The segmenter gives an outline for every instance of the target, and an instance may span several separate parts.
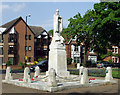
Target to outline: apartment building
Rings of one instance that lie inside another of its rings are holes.
[[[73,58],[72,63],[83,63],[84,61],[84,45],[82,42],[79,46],[76,42],[76,39],[72,39],[72,37],[68,42],[67,40],[65,44],[66,44],[67,59],[68,58],[72,58],[72,60]],[[97,55],[91,48],[88,52],[87,50],[87,60],[91,60],[92,64],[93,63],[97,62]]]
[[[27,62],[31,63],[32,62],[38,58],[41,57],[46,57],[48,56],[49,44],[48,39],[50,38],[48,33],[41,27],[33,26],[28,26],[24,20],[20,17],[18,18],[13,20],[5,24],[0,27],[0,63],[3,64],[7,62],[9,60],[11,60],[14,65],[16,65],[20,63],[21,62],[25,62],[25,55],[27,58]],[[26,26],[27,28],[27,34],[26,31]]]
[[[120,57],[116,55],[120,55],[120,47],[119,47],[115,45],[114,45],[111,47],[113,48],[108,50],[112,52],[112,56],[108,56],[104,58],[104,61],[107,61],[112,60],[113,63],[120,63]]]

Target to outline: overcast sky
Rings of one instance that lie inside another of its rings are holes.
[[[93,5],[97,2],[3,2],[2,5],[2,24],[4,24],[14,19],[19,17],[20,16],[25,20],[26,15],[31,14],[31,16],[32,17],[28,18],[28,24],[31,25],[36,26],[40,26],[47,30],[48,32],[51,29],[53,29],[53,16],[55,13],[57,8],[58,10],[59,8],[60,13],[58,13],[62,16],[63,20],[63,26],[66,28],[68,24],[68,19],[72,17],[78,13],[79,11],[81,15],[84,15],[87,10],[92,9],[93,9]]]

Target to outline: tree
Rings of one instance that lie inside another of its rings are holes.
[[[85,15],[82,17],[81,17],[80,13],[79,13],[72,18],[69,19],[70,22],[67,29],[68,29],[69,33],[72,34],[73,39],[75,37],[78,39],[76,40],[78,44],[79,44],[83,43],[84,45],[84,63],[85,67],[86,65],[87,52],[90,47],[94,47],[93,46],[92,42],[94,41],[94,32],[90,30],[90,27],[93,22],[94,15],[95,15],[94,11],[88,10],[90,11],[87,11]]]
[[[100,53],[104,53],[108,47],[109,49],[111,45],[114,44],[118,46],[119,45],[120,37],[120,15],[119,17],[120,11],[120,2],[102,2],[94,4],[94,10],[88,10],[82,18],[80,14],[81,13],[79,13],[72,18],[69,19],[70,22],[67,29],[74,39],[75,35],[77,38],[77,40],[76,40],[78,44],[83,43],[85,48],[84,51],[84,64],[86,67],[86,59],[87,51],[91,48],[98,52],[98,54]]]
[[[49,35],[53,36],[53,29],[52,29],[48,31]]]

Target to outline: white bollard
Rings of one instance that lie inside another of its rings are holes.
[[[35,67],[35,72],[34,76],[35,78],[40,75],[40,69],[37,65],[37,67]]]
[[[82,72],[81,70],[81,75],[80,84],[88,84],[89,83],[88,74],[88,69],[87,68],[83,68]]]
[[[8,81],[13,80],[13,78],[11,72],[11,67],[7,67],[6,72],[5,80]]]
[[[106,70],[105,82],[106,81],[111,81],[113,79],[112,74],[112,68],[111,67],[107,67]]]
[[[49,72],[48,73],[48,82],[47,86],[52,87],[56,87],[57,86],[56,75],[55,69],[51,68]]]
[[[25,83],[29,82],[27,83],[31,83],[30,71],[28,67],[27,66],[24,70],[24,75],[23,82]]]
[[[84,67],[82,65],[79,69],[79,74],[81,78],[81,73],[83,73],[83,71]]]

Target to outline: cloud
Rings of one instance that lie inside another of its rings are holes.
[[[48,30],[53,29],[53,19],[48,20],[44,21],[42,25],[40,26],[43,27],[45,30],[50,31]]]
[[[42,23],[45,23],[40,26],[42,27],[46,30],[48,31],[52,29],[53,29],[53,19],[49,19],[51,20],[47,20]],[[63,19],[63,28],[67,28],[68,24],[69,24],[68,19]]]
[[[2,5],[2,9],[9,9],[11,7],[8,5]]]
[[[25,7],[26,6],[25,3],[21,3],[23,4],[15,4],[13,7],[13,11],[16,12],[23,10]]]
[[[6,4],[2,4],[2,10],[4,11],[9,10],[14,12],[18,12],[22,10],[26,7],[25,3],[15,3],[11,5]]]

